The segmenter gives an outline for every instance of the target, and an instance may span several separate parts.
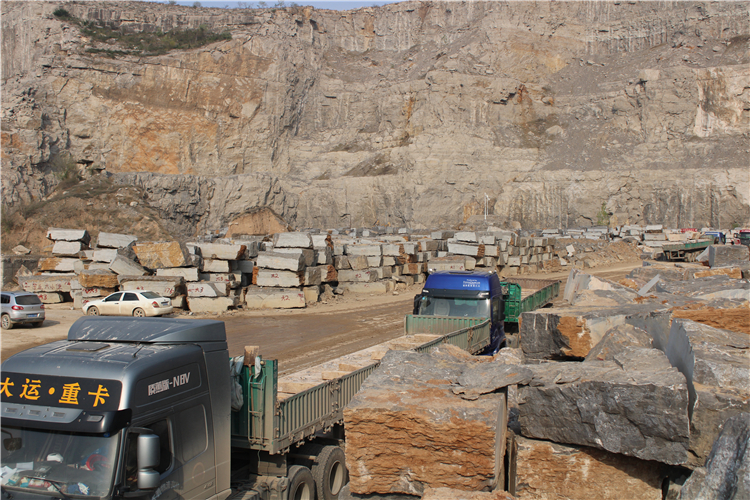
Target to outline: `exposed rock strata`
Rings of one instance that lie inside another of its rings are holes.
[[[602,205],[620,222],[657,221],[677,226],[717,226],[750,221],[750,176],[747,165],[750,94],[746,88],[750,11],[744,2],[539,2],[400,3],[342,13],[308,8],[224,10],[123,2],[70,2],[63,5],[72,15],[131,31],[197,27],[232,30],[233,39],[203,48],[151,57],[109,59],[91,55],[77,28],[52,16],[59,4],[43,2],[2,2],[3,205],[40,200],[58,183],[67,153],[82,171],[94,166],[118,175],[118,182],[143,186],[151,203],[183,229],[218,229],[258,207],[268,207],[296,227],[382,224],[421,226],[454,225],[483,212],[486,192],[489,212],[503,222],[518,221],[526,227],[594,224]]]

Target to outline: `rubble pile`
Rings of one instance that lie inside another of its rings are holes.
[[[663,499],[663,490],[673,499],[740,498],[750,489],[748,430],[750,414],[750,280],[741,278],[748,262],[740,250],[711,268],[699,264],[645,265],[628,275],[627,286],[572,270],[564,294],[566,307],[522,313],[519,349],[503,349],[494,358],[473,358],[445,345],[426,353],[388,352],[378,368],[344,411],[347,434],[347,465],[352,479],[343,498],[414,498],[439,489],[460,499],[466,490],[497,494],[505,487],[518,499]],[[488,475],[491,462],[497,471],[504,467],[502,447],[517,458],[515,476],[504,483],[502,474]],[[474,448],[474,465],[481,464],[483,473],[462,465],[461,449],[479,436],[486,446]],[[728,311],[735,311],[720,328],[707,324]],[[508,426],[488,424],[508,414]],[[482,484],[467,484],[466,474],[482,479]],[[455,457],[444,450],[449,443],[456,448]],[[485,418],[476,417],[480,407]]]

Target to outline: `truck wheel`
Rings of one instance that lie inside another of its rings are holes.
[[[92,316],[98,316],[101,314],[96,306],[93,306],[88,309],[86,314]]]
[[[289,481],[288,496],[288,500],[315,500],[315,483],[311,471],[307,467],[296,465],[291,467],[290,467],[288,475]]]
[[[348,475],[345,463],[345,455],[342,449],[337,446],[325,446],[321,452],[316,458],[312,470],[312,474],[315,481],[318,495],[318,500],[337,500],[339,493],[348,480]]]
[[[0,327],[5,330],[9,330],[13,328],[13,324],[10,319],[9,315],[5,314],[0,318]]]

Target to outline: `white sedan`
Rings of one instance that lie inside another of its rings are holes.
[[[116,292],[102,299],[90,301],[83,306],[83,310],[84,314],[93,316],[100,315],[116,315],[142,317],[151,316],[158,316],[173,313],[173,307],[170,299],[163,297],[156,293],[151,291],[123,291]]]

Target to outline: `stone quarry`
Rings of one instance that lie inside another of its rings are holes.
[[[47,198],[65,177],[99,175],[143,191],[140,203],[152,205],[174,234],[200,234],[243,222],[257,209],[268,209],[292,228],[378,225],[451,228],[485,213],[499,226],[580,228],[608,218],[611,225],[664,223],[674,227],[726,227],[750,224],[750,179],[747,167],[747,117],[750,101],[746,86],[750,16],[746,2],[401,2],[343,12],[297,6],[248,9],[216,9],[149,2],[3,2],[2,9],[2,202],[4,210],[21,210]],[[156,54],[130,54],[117,40],[118,34],[197,28],[229,32],[232,38],[195,49]],[[80,30],[83,21],[114,30],[107,42],[96,42]],[[53,15],[63,7],[70,19]]]
[[[699,263],[666,264],[646,261],[619,284],[573,269],[565,290],[565,306],[522,313],[518,349],[506,348],[493,357],[471,357],[452,346],[441,346],[427,353],[390,351],[345,410],[346,454],[350,477],[344,499],[390,499],[431,498],[439,489],[443,498],[594,499],[744,499],[750,487],[750,336],[750,281],[745,277],[750,267],[747,249],[707,248]],[[708,268],[709,254],[726,255]],[[515,468],[506,468],[509,456],[515,460]],[[726,320],[716,329],[717,316]],[[467,464],[466,449],[473,457]],[[690,310],[690,320],[681,316]]]

